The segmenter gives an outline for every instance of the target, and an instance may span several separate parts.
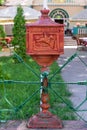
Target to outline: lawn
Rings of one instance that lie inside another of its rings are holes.
[[[20,58],[16,57],[20,60],[20,63],[15,63],[13,57],[14,59],[13,55],[12,57],[0,57],[0,104],[0,120],[9,119],[26,119],[30,117],[40,111],[40,86],[41,88],[40,79],[40,68],[37,64],[37,63],[33,61],[29,56],[26,61],[27,62],[23,62]],[[66,104],[66,103],[72,107],[72,104],[69,98],[71,95],[71,94],[68,90],[66,84],[57,84],[54,82],[63,82],[63,80],[61,76],[61,73],[57,73],[54,77],[53,74],[54,74],[57,69],[59,69],[58,65],[55,61],[50,67],[50,72],[48,77],[49,81],[49,85],[48,87],[50,98],[50,106],[51,106],[49,110],[54,114],[58,115],[62,120],[73,120],[76,118],[72,111]],[[50,82],[50,78],[52,77],[53,76],[53,77]],[[1,82],[5,81],[6,82],[2,83]]]

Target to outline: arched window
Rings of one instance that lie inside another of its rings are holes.
[[[67,27],[69,26],[69,17],[68,13],[64,10],[60,8],[55,8],[57,9],[52,10],[49,15],[52,19],[54,19],[55,22],[63,24]]]
[[[54,10],[50,12],[50,17],[53,18],[61,18],[59,17],[64,18],[69,18],[69,17],[68,13],[64,10],[60,8],[58,8],[54,9]]]

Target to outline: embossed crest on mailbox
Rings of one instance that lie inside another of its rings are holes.
[[[51,19],[48,15],[49,11],[50,10],[44,9],[42,10],[41,11],[41,16],[38,21],[34,22],[36,23],[27,24],[26,27],[27,33],[26,38],[27,36],[27,42],[26,46],[27,50],[27,54],[31,55],[34,60],[40,65],[45,67],[50,65],[55,60],[59,57],[59,55],[63,53],[64,51],[64,38],[63,40],[64,34],[64,26],[61,24],[56,23],[53,21]]]

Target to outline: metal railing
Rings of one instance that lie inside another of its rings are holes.
[[[38,84],[40,85],[41,83],[39,81],[35,81],[34,83],[34,81],[30,82],[31,81],[25,81],[11,80],[7,80],[3,79],[3,81],[1,78],[0,83],[1,84],[5,85],[3,86],[4,88],[4,99],[6,102],[10,107],[11,108],[5,109],[0,109],[0,122],[2,122],[12,118],[12,113],[13,115],[17,114],[17,112],[21,110],[26,104],[28,102],[38,93],[39,93],[42,88],[42,86],[41,86],[35,91],[30,95],[32,96],[27,97],[21,104],[15,107],[13,105],[9,100],[7,97],[7,92],[6,90],[8,89],[7,85],[10,84],[13,86],[13,84]],[[84,120],[84,118],[79,115],[78,112],[81,111],[79,112],[87,111],[87,109],[80,109],[82,105],[86,102],[87,102],[87,89],[86,92],[86,96],[84,100],[79,104],[78,103],[77,107],[73,107],[64,100],[66,99],[63,99],[61,95],[56,91],[55,92],[55,87],[54,89],[53,84],[69,84],[76,85],[74,84],[80,85],[87,86],[87,81],[83,81],[71,82],[53,82],[53,80],[58,73],[62,71],[61,70],[71,62],[75,59],[74,58],[78,57],[79,59],[83,64],[83,65],[87,67],[87,65],[82,59],[77,52],[71,56],[59,69],[58,67],[58,71],[57,69],[54,74],[49,78],[48,86],[49,90],[51,90],[54,94],[56,96],[63,101],[63,103],[67,105],[69,109],[71,109],[80,119],[86,122],[87,122],[86,120]],[[23,60],[18,54],[14,53],[15,57],[26,66],[29,70],[33,72],[35,76],[39,78],[39,75],[35,72],[34,71],[30,66],[26,64]],[[9,116],[5,115],[5,120],[1,120],[3,116],[3,112],[7,112],[8,114],[10,111],[10,115]]]
[[[87,36],[87,27],[85,26],[79,26],[77,27],[73,27],[73,35],[76,36],[85,36],[83,37]]]

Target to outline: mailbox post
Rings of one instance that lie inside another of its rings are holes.
[[[48,17],[49,10],[47,9],[42,9],[41,11],[41,15],[39,19],[39,20],[34,23],[28,24],[26,26],[26,48],[27,54],[31,56],[41,67],[41,74],[42,74],[44,78],[43,79],[42,86],[43,86],[42,90],[41,99],[42,103],[40,106],[42,109],[42,111],[35,115],[30,118],[28,123],[27,126],[29,128],[62,128],[62,121],[56,116],[49,112],[49,110],[48,110],[50,106],[48,102],[49,101],[48,86],[48,80],[47,75],[48,77],[48,72],[47,67],[51,65],[60,55],[64,53],[64,25],[56,23],[50,19],[49,15]]]

